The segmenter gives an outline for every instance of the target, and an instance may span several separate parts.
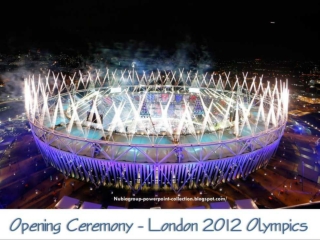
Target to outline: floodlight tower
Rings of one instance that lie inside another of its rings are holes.
[[[132,82],[134,82],[134,78],[135,68],[136,62],[132,62]]]

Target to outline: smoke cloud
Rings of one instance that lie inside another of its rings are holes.
[[[133,63],[137,71],[165,70],[167,71],[181,69],[201,72],[210,71],[214,68],[214,61],[205,41],[200,44],[192,41],[191,37],[187,36],[185,40],[179,43],[173,44],[170,46],[157,45],[143,41],[130,40],[126,42],[115,42],[108,45],[96,42],[94,43],[89,43],[89,53],[82,54],[80,49],[72,49],[78,53],[74,55],[60,54],[50,54],[49,51],[40,53],[47,55],[53,55],[55,58],[48,59],[45,67],[39,62],[37,66],[36,60],[30,70],[27,65],[23,65],[13,70],[2,73],[0,73],[0,81],[4,83],[0,90],[0,97],[2,101],[11,98],[20,98],[23,94],[24,79],[32,75],[38,74],[40,71],[43,76],[50,70],[57,73],[61,71],[67,73],[71,74],[80,70],[85,72],[97,69],[115,68],[122,69],[131,69]],[[70,58],[75,63],[71,66],[64,66],[58,59]]]

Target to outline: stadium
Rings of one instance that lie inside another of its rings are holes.
[[[288,91],[287,84],[276,80],[273,84],[263,82],[262,78],[248,79],[245,73],[241,78],[231,77],[227,74],[203,73],[179,70],[173,71],[137,71],[133,65],[133,69],[96,71],[86,73],[78,72],[69,77],[61,73],[50,72],[45,76],[30,76],[25,79],[25,103],[26,111],[35,141],[46,163],[59,170],[66,176],[90,182],[96,186],[110,186],[128,189],[133,191],[171,189],[177,192],[182,190],[208,186],[214,188],[224,182],[246,177],[252,172],[267,165],[269,160],[276,151],[287,121]]]

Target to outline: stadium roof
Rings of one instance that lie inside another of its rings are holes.
[[[235,203],[238,209],[258,209],[257,205],[256,205],[252,199],[245,199],[241,200],[236,200]]]
[[[66,196],[63,196],[62,198],[55,206],[56,209],[78,209],[78,207],[76,206],[79,202],[79,200],[77,199]]]
[[[84,201],[80,208],[81,209],[101,209],[102,207],[102,205],[100,204],[89,202]]]
[[[230,204],[226,201],[222,201],[220,202],[214,202],[210,203],[210,208],[213,209],[231,209],[231,208]]]

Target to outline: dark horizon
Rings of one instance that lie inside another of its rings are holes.
[[[126,49],[134,52],[138,49],[151,50],[158,48],[162,51],[174,52],[186,43],[190,51],[207,51],[213,59],[253,59],[257,58],[287,60],[318,60],[320,55],[318,22],[319,10],[318,3],[300,4],[287,4],[270,1],[266,2],[260,2],[258,7],[247,3],[216,3],[214,9],[205,1],[192,1],[182,4],[172,3],[164,1],[158,2],[142,1],[70,1],[66,2],[60,1],[49,2],[45,6],[34,3],[24,2],[19,7],[9,2],[8,11],[2,12],[3,26],[3,35],[0,39],[0,53],[8,53],[25,52],[33,48],[46,52],[58,53],[62,52],[79,53],[87,55],[105,48],[112,48],[122,44],[132,49]]]

